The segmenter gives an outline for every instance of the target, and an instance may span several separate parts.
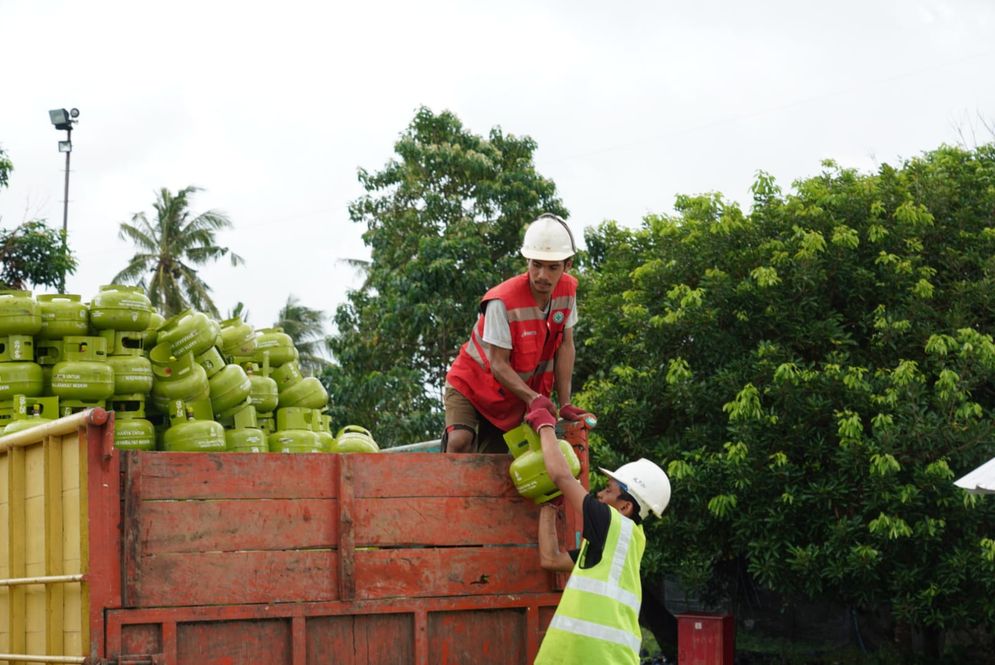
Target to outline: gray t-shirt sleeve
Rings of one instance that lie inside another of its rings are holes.
[[[485,313],[483,341],[490,345],[510,350],[513,346],[510,328],[507,315],[507,311],[501,299],[488,300]]]

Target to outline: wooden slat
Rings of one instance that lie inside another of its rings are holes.
[[[551,590],[549,575],[538,566],[538,549],[529,547],[479,547],[475,548],[445,548],[357,550],[355,566],[355,586],[357,599],[374,599],[396,597],[456,596],[490,594],[544,593]]]
[[[354,567],[355,545],[355,528],[353,512],[354,506],[354,479],[353,472],[356,465],[354,456],[345,456],[340,460],[338,484],[339,504],[338,590],[339,598],[343,600],[352,600],[355,596],[355,576]]]
[[[510,455],[446,455],[435,453],[407,453],[396,455],[357,455],[354,492],[356,497],[431,497],[436,496],[519,497],[509,477]]]
[[[183,499],[302,498],[333,498],[339,455],[324,455],[205,453],[176,453],[155,452],[138,455],[142,476],[142,500]]]
[[[7,527],[8,541],[8,562],[10,578],[25,577],[26,572],[25,491],[26,455],[23,447],[7,448],[6,454],[8,459],[8,523]],[[8,589],[8,651],[14,653],[24,653],[26,649],[26,589],[19,585]]]
[[[377,498],[356,500],[354,504],[355,540],[357,546],[435,545],[440,546],[537,544],[538,510],[534,504],[519,497],[480,498],[470,497],[426,497],[417,499],[403,498]]]
[[[336,552],[328,550],[301,550],[297,551],[260,551],[165,554],[146,556],[137,565],[137,578],[129,580],[129,602],[134,607],[175,607],[179,606],[314,601],[337,599]]]
[[[251,500],[205,500],[140,502],[137,523],[144,555],[163,553],[252,550],[272,550],[318,548],[331,548],[337,545],[338,508],[336,499],[277,499]]]
[[[180,665],[255,665],[264,663],[270,665],[292,665],[292,643],[290,622],[284,620],[247,622],[231,621],[222,622],[181,624],[177,627],[178,645],[176,660],[166,663]],[[336,662],[330,657],[327,662]]]
[[[315,617],[307,620],[307,665],[323,665],[331,662],[337,665],[366,665],[372,663],[379,665],[411,665],[413,661],[413,623],[411,613],[377,614],[330,616]]]
[[[122,589],[122,606],[127,607],[134,607],[133,591],[140,574],[140,564],[144,556],[144,544],[141,527],[141,514],[143,491],[143,456],[134,452],[128,451],[123,454],[124,475],[122,496],[123,501],[122,530],[123,554],[122,566],[124,570],[125,583]]]
[[[44,499],[45,521],[45,542],[46,576],[62,575],[65,571],[64,564],[63,529],[64,522],[63,501],[62,438],[50,436],[44,440],[44,471],[45,493]],[[51,584],[46,586],[46,641],[48,654],[64,654],[64,584]]]
[[[491,665],[524,665],[531,662],[527,657],[526,619],[525,610],[517,608],[511,609],[494,608],[489,610],[440,613],[430,614],[428,624],[429,653],[443,655],[439,662],[452,663],[475,663]]]

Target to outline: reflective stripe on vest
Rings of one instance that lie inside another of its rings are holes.
[[[589,637],[617,644],[629,648],[638,655],[641,645],[641,639],[634,636],[623,630],[579,619],[564,616],[556,614],[550,623],[550,627],[585,637]]]
[[[598,595],[607,597],[631,607],[638,614],[642,599],[636,594],[621,587],[619,583],[622,575],[631,540],[634,523],[627,519],[622,521],[618,543],[612,556],[611,567],[608,580],[602,581],[579,575],[571,575],[567,584],[567,588],[573,588]]]
[[[641,635],[638,620],[641,597],[639,566],[645,546],[645,536],[641,527],[611,508],[611,520],[601,560],[589,569],[582,568],[589,544],[585,541],[555,614],[540,648],[536,664],[585,662],[638,664]]]
[[[538,393],[549,396],[553,388],[554,378],[555,354],[562,340],[566,322],[576,305],[577,280],[568,274],[562,275],[551,296],[548,315],[537,306],[529,285],[528,273],[524,273],[503,282],[486,293],[481,302],[481,312],[467,342],[463,345],[446,378],[447,382],[471,402],[480,413],[498,428],[506,431],[520,424],[524,416],[525,404],[516,396],[501,385],[492,375],[488,350],[483,340],[485,310],[488,301],[498,299],[505,305],[512,339],[512,347],[509,360],[512,369],[521,380]]]

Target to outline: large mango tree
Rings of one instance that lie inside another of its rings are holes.
[[[675,574],[689,589],[776,593],[840,604],[866,620],[874,616],[899,646],[939,656],[945,641],[994,652],[990,636],[995,628],[995,497],[972,497],[954,486],[953,479],[995,455],[995,146],[971,150],[947,147],[865,175],[827,161],[819,175],[799,181],[785,194],[767,174],[758,175],[749,212],[714,195],[678,198],[675,215],[650,215],[633,231],[608,222],[588,233],[580,352],[585,382],[581,400],[601,417],[596,454],[608,464],[643,455],[662,463],[671,476],[675,494],[664,520],[649,523],[648,571]]]

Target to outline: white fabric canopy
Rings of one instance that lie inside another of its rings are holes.
[[[954,482],[956,485],[967,490],[972,493],[981,494],[995,493],[995,458],[982,465]]]

